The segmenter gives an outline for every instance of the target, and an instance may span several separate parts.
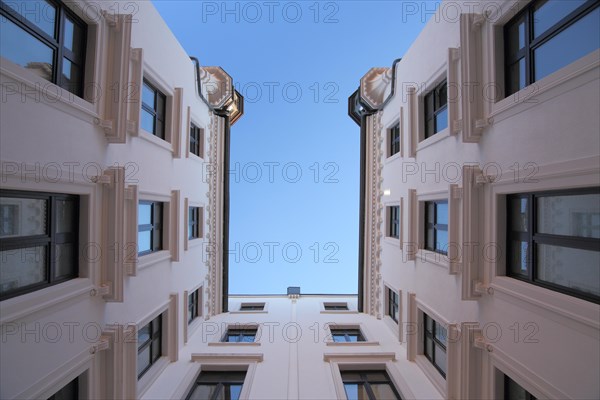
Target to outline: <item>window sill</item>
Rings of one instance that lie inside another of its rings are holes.
[[[594,303],[590,302],[555,291],[524,282],[505,276],[497,276],[493,278],[490,286],[494,289],[494,296],[509,301],[523,303],[534,306],[532,312],[539,313],[538,307],[544,310],[553,312],[566,319],[563,323],[566,325],[572,325],[573,320],[583,325],[587,328],[592,328],[597,335],[598,323],[598,305]]]
[[[268,312],[269,311],[263,310],[246,310],[248,311],[242,310],[234,310],[236,311],[231,311],[228,313],[233,314],[267,314]]]
[[[169,153],[173,153],[173,149],[171,143],[168,142],[141,128],[140,127],[139,133],[137,137],[141,139],[145,140],[169,152]]]
[[[192,160],[201,164],[204,164],[205,162],[205,161],[204,157],[201,157],[190,152],[188,158],[188,159]]]
[[[169,364],[170,362],[167,356],[163,356],[154,363],[154,364],[142,377],[138,379],[137,384],[137,392],[138,398],[141,398],[143,395],[160,375]]]
[[[202,245],[204,242],[203,238],[196,238],[192,239],[188,239],[188,250],[192,248],[198,247]]]
[[[419,249],[416,255],[416,260],[420,260],[420,261],[436,265],[444,268],[449,269],[449,260],[448,256],[443,254],[423,249]]]
[[[416,356],[415,361],[427,377],[433,384],[443,397],[446,398],[447,386],[446,380],[444,378],[440,373],[431,363],[424,355],[421,354]]]
[[[0,325],[7,323],[26,317],[30,317],[35,313],[45,311],[49,308],[68,301],[81,301],[83,298],[90,297],[93,289],[95,288],[90,279],[86,278],[76,278],[63,283],[9,299],[0,302]]]
[[[447,128],[430,137],[421,141],[417,144],[416,151],[418,152],[441,141],[450,137],[450,130],[451,129]]]
[[[398,249],[402,249],[401,243],[399,238],[389,237],[391,236],[385,236],[384,239],[384,243],[386,243],[394,246],[400,248]]]
[[[161,250],[156,252],[150,253],[139,257],[138,266],[138,271],[156,264],[166,260],[171,260],[171,252],[168,250]]]
[[[233,346],[246,347],[251,346],[249,347],[261,346],[261,342],[210,342],[209,341],[208,346],[220,347],[227,346]]]
[[[323,314],[359,314],[359,312],[355,310],[321,310],[320,313]]]
[[[338,347],[345,347],[366,346],[377,346],[381,344],[377,341],[373,341],[351,342],[337,342],[330,341],[326,342],[327,347],[328,346]]]

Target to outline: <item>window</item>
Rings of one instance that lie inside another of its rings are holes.
[[[349,311],[347,303],[324,303],[324,309],[328,311]]]
[[[197,289],[188,295],[188,325],[197,317],[201,316],[202,312],[201,295],[200,290],[202,289]]]
[[[227,331],[225,336],[222,341],[224,342],[237,343],[243,342],[246,343],[250,343],[255,341],[257,330],[256,328],[244,329],[237,329],[229,328]]]
[[[74,400],[79,399],[79,377],[77,377],[62,388],[53,395],[48,398],[48,400],[67,400],[65,399]]]
[[[425,313],[423,313],[424,324],[423,347],[423,353],[427,359],[431,362],[444,378],[446,377],[446,354],[447,332],[446,328],[442,326]]]
[[[58,0],[46,1],[0,1],[0,24],[2,32],[0,36],[0,48],[2,48],[2,56],[45,79],[52,82],[81,98],[83,93],[84,72],[87,25]]]
[[[341,371],[342,380],[344,385],[345,392],[348,400],[360,400],[395,399],[401,399],[389,376],[385,371],[374,370],[368,371]]]
[[[220,400],[239,400],[246,373],[245,371],[202,371],[189,394],[187,395],[186,400],[195,399]]]
[[[424,249],[443,254],[447,254],[448,246],[448,200],[441,200],[439,201],[429,201],[425,202],[425,228]]]
[[[190,129],[190,152],[202,158],[203,158],[204,136],[204,130],[198,127],[192,123]]]
[[[138,344],[137,369],[138,379],[141,378],[162,355],[162,315],[160,315],[143,327],[138,330]]]
[[[202,207],[189,207],[188,218],[189,218],[188,223],[188,239],[196,239],[202,236]]]
[[[507,202],[507,261],[506,272],[508,276],[553,290],[594,302],[600,303],[600,188],[508,195]]]
[[[425,121],[425,139],[430,137],[448,127],[447,93],[447,82],[444,80],[432,90],[426,94],[424,99]]]
[[[509,377],[504,374],[504,400],[512,400],[516,399],[523,400],[536,400],[536,398],[515,382]]]
[[[388,141],[389,145],[388,152],[388,158],[400,152],[401,144],[400,127],[399,123],[394,126],[388,130]]]
[[[387,236],[398,239],[400,236],[400,206],[388,206],[387,209],[388,223]]]
[[[600,44],[600,9],[597,1],[576,0],[564,1],[555,1],[540,0],[532,2],[520,13],[504,26],[505,58],[505,89],[508,96],[568,65],[574,61],[599,48]]]
[[[142,100],[142,112],[141,125],[143,129],[152,134],[163,139],[165,138],[165,125],[166,103],[166,96],[145,79],[143,80]]]
[[[343,329],[331,328],[331,333],[333,342],[364,342],[365,339],[361,332],[359,328],[351,329]]]
[[[266,304],[262,303],[242,303],[240,307],[240,311],[263,311]]]
[[[399,321],[399,296],[397,292],[389,288],[386,288],[387,292],[387,313],[397,324]]]
[[[79,196],[33,192],[24,192],[0,190],[0,299],[5,299],[31,292],[50,286],[58,284],[77,277],[79,272],[78,260],[79,254],[78,244],[79,226]]]
[[[163,210],[163,203],[148,201],[140,201],[138,211],[138,254],[143,255],[162,250],[162,232]]]

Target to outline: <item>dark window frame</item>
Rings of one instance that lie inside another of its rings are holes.
[[[398,205],[387,206],[388,212],[388,237],[396,239],[400,239],[400,206]]]
[[[166,114],[167,96],[159,89],[147,79],[144,76],[143,81],[143,85],[146,86],[153,91],[154,95],[154,101],[155,105],[154,107],[143,102],[143,95],[142,98],[142,112],[145,111],[152,116],[154,121],[153,128],[153,132],[148,132],[150,133],[164,140],[165,140],[166,124]],[[157,132],[157,121],[163,122],[161,123],[162,128],[160,132]],[[158,110],[159,96],[162,100],[162,108]]]
[[[143,351],[150,345],[149,354],[150,352],[150,362],[148,366],[138,373],[138,380],[147,372],[151,369],[151,368],[163,355],[162,347],[163,343],[162,333],[163,323],[163,314],[161,314],[155,318],[143,327],[148,326],[149,328],[149,339],[142,343],[138,343],[137,350],[138,355]],[[154,348],[153,343],[158,342],[158,354],[153,354],[153,350]],[[158,328],[156,331],[156,336],[155,333],[154,324],[158,324]]]
[[[188,211],[188,240],[198,239],[202,237],[202,219],[201,215],[202,207],[194,206],[189,206]]]
[[[394,383],[391,379],[389,375],[386,370],[362,370],[358,371],[353,370],[341,371],[342,382],[345,388],[346,384],[355,384],[362,385],[364,388],[369,400],[378,400],[371,386],[373,384],[387,384],[391,389],[397,398],[398,399],[402,399]],[[375,373],[384,373],[386,380],[369,380],[367,377],[368,374],[372,374]],[[355,374],[359,374],[360,379],[352,379],[344,378],[344,372]]]
[[[395,125],[388,129],[388,135],[389,145],[388,150],[389,152],[388,157],[394,156],[396,154],[400,153],[401,147],[400,122],[395,124]]]
[[[600,251],[600,239],[542,233],[537,232],[537,199],[541,197],[548,197],[591,194],[600,194],[600,186],[591,188],[585,188],[512,194],[506,196],[506,242],[507,246],[506,267],[506,276],[561,293],[599,304],[600,304],[600,296],[595,295],[541,280],[536,279],[537,261],[537,245],[541,244],[595,251]],[[528,215],[527,232],[512,231],[511,226],[512,200],[527,198],[527,211]],[[526,257],[527,274],[518,274],[511,269],[510,261],[515,250],[512,245],[513,241],[524,241],[528,243],[528,249]]]
[[[190,153],[191,153],[201,158],[204,158],[204,150],[203,152],[204,145],[203,141],[204,135],[204,129],[197,126],[192,122],[190,125],[190,144],[189,142],[190,149]]]
[[[72,400],[80,399],[79,398],[79,389],[80,383],[79,381],[80,377],[78,376],[64,386],[46,400],[55,400],[64,399],[64,393],[63,396],[57,397],[58,394],[66,388],[70,386],[71,386],[71,390],[70,391],[76,395],[75,399]]]
[[[45,233],[36,235],[0,238],[0,251],[6,251],[41,246],[46,247],[45,264],[46,281],[18,288],[0,295],[0,301],[30,293],[74,279],[79,276],[79,224],[75,223],[72,232],[56,232],[57,209],[56,202],[62,200],[74,202],[73,216],[75,221],[79,221],[80,196],[60,193],[18,191],[0,189],[0,197],[42,200],[46,201],[46,222]],[[73,250],[72,257],[74,264],[72,273],[55,278],[56,268],[56,247],[63,244],[73,244]]]
[[[86,53],[88,30],[88,24],[76,14],[72,11],[61,0],[46,0],[56,8],[56,16],[54,36],[52,37],[26,18],[7,5],[5,1],[0,1],[0,15],[6,18],[24,30],[37,40],[53,49],[53,64],[52,83],[70,92],[79,97],[83,97],[85,74]],[[65,47],[64,43],[65,37],[64,28],[66,24],[65,21],[68,18],[81,29],[82,34],[78,41],[81,54],[76,54]],[[80,81],[75,87],[71,88],[63,79],[62,74],[64,57],[79,67],[81,71]]]
[[[426,94],[423,99],[424,103],[424,139],[429,138],[440,132],[438,129],[436,119],[437,115],[447,110],[448,105],[447,84],[447,79],[445,79],[438,84]],[[433,132],[429,132],[428,122],[432,120],[433,122]],[[429,104],[430,103],[429,98],[434,98],[431,102],[433,106],[431,110]],[[445,96],[441,95],[442,90],[445,90],[446,94]]]
[[[438,212],[436,207],[440,204],[444,204],[448,205],[448,200],[434,200],[430,201],[424,201],[424,219],[423,223],[424,229],[424,249],[435,252],[440,254],[447,255],[449,249],[443,250],[436,249],[437,238],[438,236],[438,231],[443,231],[448,233],[449,224],[441,224],[437,222]],[[433,222],[429,222],[429,218],[430,214],[429,207],[432,203],[433,205],[434,213],[433,218]],[[428,238],[428,231],[433,229],[433,243],[429,243]]]
[[[264,311],[265,305],[266,304],[246,304],[242,303],[240,306],[240,311]]]
[[[212,395],[209,400],[216,400],[224,397],[227,400],[232,400],[227,396],[231,394],[226,392],[226,388],[232,386],[232,385],[241,386],[240,393],[243,388],[247,372],[243,371],[202,371],[196,379],[192,388],[185,398],[189,400],[197,386],[214,386],[215,388]],[[210,375],[217,375],[215,374],[232,375],[227,379],[220,378],[218,379],[210,379]],[[244,379],[235,379],[235,375],[241,375],[242,372],[244,373]],[[226,393],[223,393],[224,389]]]
[[[517,386],[525,391],[525,399],[523,400],[537,400],[535,396],[534,396],[521,386],[509,377],[508,375],[504,374],[504,383],[503,381],[504,397],[503,395],[504,400],[514,400],[510,398],[509,399],[508,395],[510,392],[510,387],[511,383]]]
[[[233,343],[251,343],[242,339],[252,337],[252,342],[255,342],[257,337],[258,329],[256,328],[228,328],[224,336],[220,342]],[[237,336],[239,340],[235,341],[229,341],[230,336]]]
[[[346,342],[355,343],[349,338],[352,336],[356,336],[357,338],[356,342],[365,342],[366,339],[360,328],[338,328],[330,327],[331,337],[333,342],[340,343],[348,343]],[[335,336],[341,336],[344,335],[344,341],[339,341],[335,340]]]
[[[510,72],[513,65],[520,62],[521,59],[525,59],[525,87],[535,83],[535,70],[534,53],[536,49],[548,42],[560,33],[594,10],[600,4],[593,0],[589,0],[554,24],[536,38],[534,38],[534,28],[533,24],[534,12],[538,5],[546,0],[536,0],[531,2],[505,24],[503,28],[504,50],[504,68],[505,90],[505,98],[523,89],[511,90],[510,86],[511,78]],[[510,47],[508,31],[523,18],[524,22],[525,37],[523,49],[519,49],[515,54],[510,54]]]
[[[138,256],[142,256],[163,250],[163,240],[164,210],[164,203],[159,201],[152,201],[140,200],[138,204],[151,205],[151,224],[138,225],[138,233],[146,231],[150,231],[150,242],[151,246],[150,250],[138,251]]]
[[[387,315],[391,317],[394,322],[398,323],[400,322],[396,319],[396,312],[400,313],[399,312],[399,296],[398,292],[395,291],[388,287],[386,287],[387,291],[387,299],[388,311]]]
[[[438,372],[442,375],[445,380],[446,374],[436,363],[436,344],[443,348],[444,352],[447,357],[447,346],[438,339],[436,334],[437,332],[437,328],[443,326],[424,312],[423,313],[423,334],[422,338],[423,342],[423,355],[428,359]],[[428,339],[432,341],[431,354],[428,353],[426,343]],[[428,331],[427,326],[427,321],[428,319],[432,321],[432,331]],[[445,328],[447,335],[447,329]]]
[[[346,303],[342,304],[330,303],[324,303],[323,307],[325,311],[348,311],[349,309],[348,304]]]
[[[199,318],[202,314],[201,294],[200,292],[201,288],[199,288],[188,294],[188,322],[187,320],[188,325],[192,323],[194,319]]]

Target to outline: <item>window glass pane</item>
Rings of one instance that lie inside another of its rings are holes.
[[[527,392],[519,385],[507,376],[505,376],[505,391],[504,398],[514,400],[527,400]]]
[[[211,399],[213,395],[217,385],[201,384],[196,386],[191,394],[188,398],[190,400],[202,400]]]
[[[149,231],[142,231],[138,232],[138,252],[142,252],[152,250],[151,245],[151,232]]]
[[[432,249],[433,249],[434,241],[434,230],[435,229],[431,228],[427,230],[426,245],[427,248]]]
[[[240,335],[238,334],[228,334],[226,342],[239,342],[240,340]]]
[[[56,8],[52,4],[47,1],[41,0],[26,0],[16,1],[12,0],[4,3],[26,19],[35,25],[51,37],[55,37]],[[3,21],[6,18],[2,17]]]
[[[241,391],[242,389],[242,385],[236,384],[230,384],[232,385],[228,385],[224,388],[226,393],[225,392],[225,397],[226,399],[237,400],[240,398]]]
[[[436,126],[435,133],[439,132],[447,128],[448,126],[448,113],[447,106],[444,106],[443,110],[441,110],[438,114],[437,113],[435,118],[436,122]]]
[[[59,199],[55,202],[57,210],[55,214],[56,218],[56,233],[63,233],[74,232],[76,229],[76,222],[77,218],[76,211],[76,202],[69,200],[64,200]]]
[[[509,230],[515,232],[527,232],[529,223],[528,218],[528,198],[512,198],[510,201],[510,208],[511,212],[510,219],[510,225]]]
[[[50,399],[55,400],[70,400],[79,398],[78,389],[78,377],[73,380],[53,395]]]
[[[141,372],[145,370],[146,368],[150,366],[150,347],[148,346],[142,351],[138,353],[137,360],[137,373],[139,377],[141,373]]]
[[[0,36],[0,41],[1,55],[13,62],[33,72],[44,79],[51,81],[53,80],[53,63],[54,51],[6,18],[2,17],[0,20],[0,28],[3,32]]]
[[[159,340],[153,340],[152,345],[151,343],[152,349],[152,354],[153,358],[152,362],[156,361],[157,359],[161,357],[161,341]]]
[[[140,346],[149,340],[150,340],[150,324],[148,324],[138,330],[138,346]]]
[[[45,246],[34,247],[2,251],[0,253],[0,294],[8,293],[16,289],[47,281],[46,270],[46,260],[47,250]]]
[[[448,203],[446,202],[441,202],[436,204],[437,212],[436,224],[443,224],[447,225],[448,223]]]
[[[536,279],[595,295],[600,297],[600,252],[540,244],[537,247],[537,266]]]
[[[425,328],[427,331],[428,332],[433,332],[433,320],[427,316],[424,317],[425,323]]]
[[[446,105],[447,103],[447,83],[444,82],[439,88],[437,92],[437,103],[436,108],[438,109]]]
[[[370,384],[371,388],[374,394],[376,399],[388,400],[389,399],[398,399],[398,398],[394,392],[390,384]]]
[[[247,342],[245,343],[254,342],[255,338],[256,337],[252,334],[244,334],[242,338],[242,342]]]
[[[336,334],[332,335],[334,343],[335,342],[345,342],[346,340],[344,335]]]
[[[433,340],[427,337],[425,339],[425,348],[424,350],[425,354],[432,358],[433,354]]]
[[[0,237],[28,236],[33,235],[42,235],[46,233],[47,219],[47,204],[46,200],[38,199],[16,198],[2,197],[0,200]]]
[[[525,15],[523,15],[509,25],[506,30],[506,42],[507,54],[509,58],[509,61],[511,61],[516,57],[518,52],[525,46]]]
[[[74,53],[76,57],[76,61],[81,62],[82,50],[82,44],[84,37],[84,32],[81,26],[75,23],[68,17],[66,17],[65,20],[64,36],[65,34],[64,43],[64,47]]]
[[[81,81],[81,70],[79,66],[73,63],[67,58],[63,58],[62,75],[62,82],[61,86],[68,90],[72,92],[77,92]]]
[[[428,137],[434,134],[434,118],[432,117],[426,121],[426,137]]]
[[[76,257],[74,253],[75,249],[73,244],[68,243],[66,244],[60,244],[56,245],[56,253],[55,274],[55,278],[69,276],[73,276],[76,272],[76,267],[75,257]]]
[[[559,196],[545,196],[537,198],[537,231],[542,233],[593,238],[600,238],[600,194],[581,194],[583,195]]]
[[[444,230],[437,230],[437,238],[435,250],[438,251],[444,252],[444,253],[448,251],[448,232]]]
[[[525,58],[521,58],[518,62],[514,63],[508,67],[508,72],[506,77],[507,81],[507,87],[508,95],[512,94],[522,89],[526,86],[526,62]]]
[[[528,243],[524,241],[523,242],[517,241],[512,241],[511,246],[512,246],[511,251],[512,256],[510,260],[510,272],[514,274],[528,275]]]
[[[600,19],[600,7],[596,9],[563,31],[559,33],[534,51],[535,67],[535,81],[539,80],[595,50],[600,47],[600,25],[598,22]]]
[[[442,347],[437,344],[435,344],[435,363],[445,374],[446,372],[446,355],[445,351]]]
[[[164,138],[164,122],[157,118],[156,121],[156,130],[154,131],[155,135],[161,138]]]
[[[437,322],[436,325],[436,331],[435,335],[436,339],[440,341],[441,343],[446,344],[447,338],[447,329],[439,324]]]
[[[142,99],[143,103],[150,107],[150,108],[154,110],[155,108],[155,91],[148,84],[144,82],[142,94]]]
[[[150,204],[140,203],[138,207],[138,224],[141,225],[147,225],[152,223],[151,218],[152,220],[152,205]]]
[[[345,383],[344,386],[346,394],[348,400],[362,400],[369,399],[368,394],[365,389],[364,385],[356,383]]]
[[[533,15],[534,38],[536,38],[561,20],[586,2],[588,0],[554,0],[542,2],[536,5]]]
[[[148,112],[144,109],[142,109],[142,120],[141,125],[144,130],[150,133],[154,133],[155,129],[155,123],[154,116]]]

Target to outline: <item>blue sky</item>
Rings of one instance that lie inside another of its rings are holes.
[[[220,65],[233,77],[237,89],[245,98],[245,114],[232,129],[231,147],[230,294],[283,294],[288,286],[300,286],[303,293],[357,293],[359,179],[359,128],[347,115],[347,99],[359,85],[360,78],[372,67],[391,66],[393,60],[403,55],[422,29],[426,19],[435,8],[436,2],[373,1],[275,2],[170,1],[154,0],[155,5],[188,54],[198,57],[202,65]]]

